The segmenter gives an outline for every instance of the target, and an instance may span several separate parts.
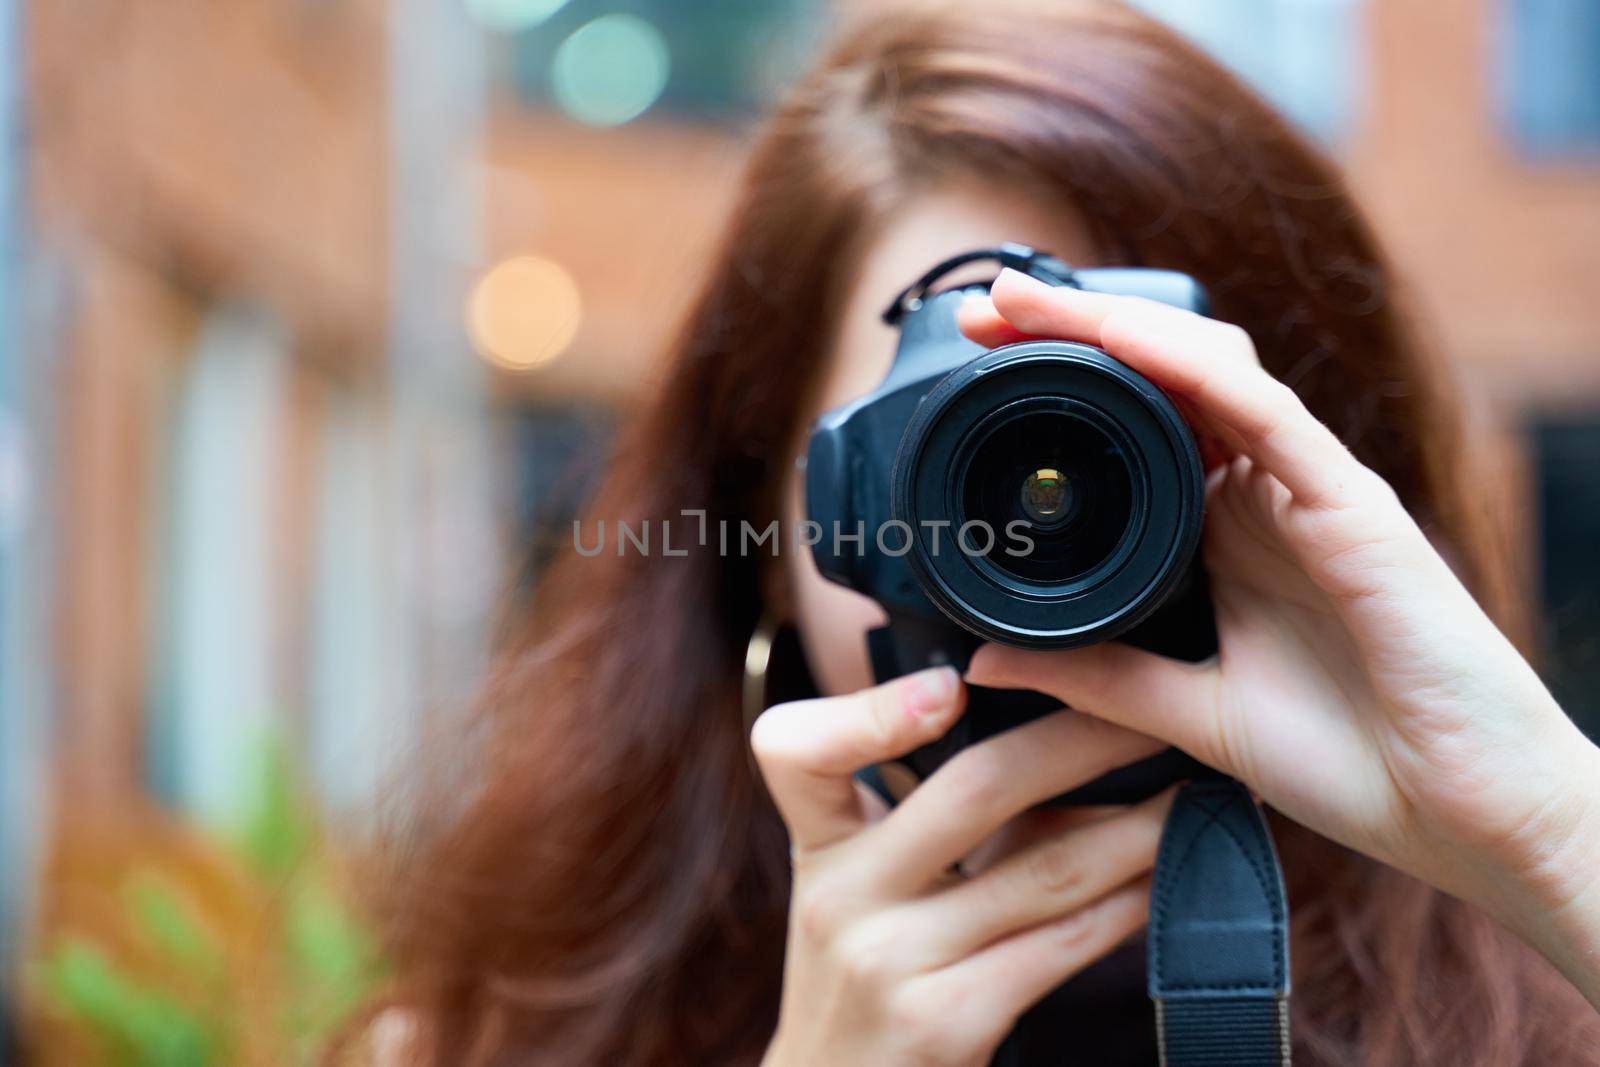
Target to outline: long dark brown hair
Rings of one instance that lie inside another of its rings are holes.
[[[624,435],[587,521],[659,523],[702,508],[711,520],[768,522],[794,434],[864,248],[885,218],[920,190],[978,177],[1005,191],[1057,203],[1089,220],[1107,261],[1179,268],[1206,283],[1218,316],[1247,328],[1267,365],[1396,490],[1502,625],[1516,626],[1510,582],[1480,510],[1485,486],[1466,492],[1460,431],[1440,373],[1408,335],[1394,281],[1336,169],[1236,79],[1158,24],[1112,3],[971,3],[888,13],[859,24],[788,95],[754,148],[734,213],[671,353],[667,378]],[[785,832],[747,765],[739,698],[742,653],[762,608],[759,558],[717,555],[714,540],[684,557],[567,554],[538,590],[536,617],[506,643],[455,788],[411,834],[388,901],[398,978],[392,1001],[412,1024],[411,1049],[428,1064],[755,1063],[772,1031],[779,997],[789,872]],[[1473,909],[1280,819],[1275,827],[1291,880],[1297,1064],[1488,1066],[1573,1063],[1600,1045],[1593,1012],[1545,964]]]

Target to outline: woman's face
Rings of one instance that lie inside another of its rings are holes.
[[[894,295],[936,263],[964,251],[1016,241],[1049,252],[1070,263],[1093,263],[1098,258],[1082,217],[1066,203],[1048,204],[1037,195],[1008,187],[971,184],[950,187],[918,196],[896,213],[866,253],[810,407],[803,412],[802,426],[808,429],[819,415],[871,391],[887,375],[898,334],[879,317]],[[854,691],[872,684],[865,634],[886,620],[880,607],[869,597],[822,578],[809,552],[783,553],[790,603],[811,671],[820,690],[828,696]],[[785,529],[805,518],[803,480],[798,463],[793,463],[785,495]],[[980,271],[952,276],[951,284],[984,278]],[[794,459],[803,455],[807,442],[805,432],[793,444]]]

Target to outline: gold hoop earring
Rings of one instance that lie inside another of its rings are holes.
[[[764,612],[758,621],[748,642],[744,661],[741,693],[744,747],[748,766],[754,781],[762,792],[766,792],[765,778],[755,758],[750,742],[754,723],[767,706],[768,677],[774,647],[781,624],[773,614]]]
[[[745,737],[747,742],[755,720],[766,708],[767,678],[771,663],[773,648],[781,623],[771,614],[763,613],[752,633],[745,654],[741,694]]]

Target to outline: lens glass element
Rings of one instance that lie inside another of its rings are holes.
[[[999,423],[974,443],[962,482],[963,522],[981,520],[994,531],[994,546],[986,555],[989,563],[1004,573],[1028,582],[1049,583],[1079,580],[1113,557],[1133,521],[1133,481],[1123,447],[1098,424],[1068,409],[1035,408]]]
[[[1030,472],[1022,484],[1022,507],[1029,519],[1038,525],[1051,525],[1065,518],[1070,500],[1070,484],[1060,470],[1048,467],[1042,467]]]

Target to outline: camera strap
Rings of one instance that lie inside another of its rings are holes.
[[[1167,817],[1154,870],[1147,941],[1149,994],[1154,1001],[1162,1067],[1286,1067],[1290,1062],[1287,904],[1281,868],[1264,817],[1247,789],[1232,778],[1214,777],[1183,785]]]
[[[1020,244],[1008,243],[996,247],[976,249],[947,259],[936,265],[897,295],[891,304],[881,315],[882,321],[891,326],[899,326],[907,313],[919,309],[930,294],[934,283],[957,269],[973,262],[992,261],[1054,285],[1076,286],[1071,268],[1059,259]]]
[[[1166,820],[1154,869],[1147,936],[1147,984],[1154,1006],[1161,1067],[1289,1067],[1291,1060],[1287,905],[1281,867],[1264,817],[1248,790],[1239,781],[1218,775],[1182,785]],[[867,767],[856,776],[893,807],[895,799],[875,767]],[[1017,1048],[1009,1040],[994,1059],[997,1067],[1019,1064]]]

